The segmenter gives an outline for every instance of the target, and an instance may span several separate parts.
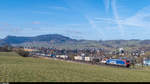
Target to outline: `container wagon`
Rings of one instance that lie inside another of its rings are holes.
[[[100,62],[100,58],[94,57],[92,59],[92,64],[99,64]]]
[[[60,55],[60,58],[63,59],[68,59],[68,56],[66,55]]]
[[[55,58],[56,58],[56,55],[52,54],[51,55],[50,57]]]
[[[91,57],[85,57],[85,61],[88,62],[92,61]]]
[[[74,60],[77,61],[83,62],[84,61],[84,57],[80,56],[74,56]]]

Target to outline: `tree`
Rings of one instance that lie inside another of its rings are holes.
[[[16,51],[18,54],[24,57],[28,57],[29,56],[29,52],[25,51],[21,49],[20,49]]]

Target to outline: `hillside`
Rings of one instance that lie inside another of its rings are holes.
[[[2,39],[3,41],[9,44],[18,44],[28,42],[35,42],[33,41],[38,42],[47,41],[51,42],[52,41],[58,43],[62,43],[68,41],[74,41],[74,40],[64,36],[56,34],[49,34],[47,35],[41,35],[33,37],[24,37],[10,36],[5,37],[7,38]]]
[[[24,58],[20,56],[19,56],[15,53],[10,52],[10,53],[1,52],[0,55],[0,74],[1,74],[0,78],[0,82],[141,82],[150,81],[150,77],[149,72],[150,74],[150,68],[146,68],[143,70],[136,70],[121,68],[114,68],[106,66],[91,65],[85,64],[74,63],[62,61],[55,60],[49,59],[31,58]]]

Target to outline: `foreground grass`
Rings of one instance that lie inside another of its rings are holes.
[[[150,69],[148,68],[145,70],[133,70],[120,68],[104,67],[106,66],[89,65],[85,64],[71,63],[62,61],[45,59],[33,58],[24,58],[20,56],[19,56],[15,53],[7,53],[4,52],[0,53],[0,82],[141,82],[146,81],[150,82]]]

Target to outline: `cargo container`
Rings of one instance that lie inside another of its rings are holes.
[[[65,59],[69,58],[68,57],[67,55],[60,55],[60,58]]]
[[[74,56],[75,61],[76,60],[80,60],[80,61],[84,60],[84,57],[80,56]]]
[[[106,62],[106,60],[103,60],[100,62],[105,64]]]
[[[59,55],[56,55],[56,58],[59,58]]]
[[[85,57],[85,61],[90,62],[88,61],[92,61],[91,57]]]
[[[57,58],[55,57],[57,56],[52,54],[51,57],[53,58]]]
[[[96,57],[93,57],[92,59],[92,63],[95,63],[93,64],[97,63],[96,64],[99,63],[100,63],[100,59]]]

